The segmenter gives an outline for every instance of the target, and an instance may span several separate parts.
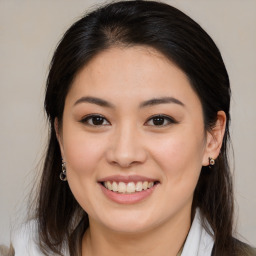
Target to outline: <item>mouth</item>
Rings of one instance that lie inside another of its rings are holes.
[[[137,193],[148,190],[155,186],[160,182],[158,181],[147,181],[143,180],[145,181],[138,181],[134,182],[132,181],[128,182],[118,181],[107,181],[101,182],[99,183],[107,189],[107,190],[121,194],[132,194]]]
[[[143,176],[133,175],[128,176],[119,175],[109,176],[97,181],[104,195],[109,199],[119,204],[133,204],[138,203],[147,199],[150,198],[160,183],[160,181],[147,177]]]

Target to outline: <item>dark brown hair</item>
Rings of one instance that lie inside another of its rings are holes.
[[[148,1],[122,1],[105,5],[86,15],[70,27],[61,40],[53,56],[48,77],[45,100],[45,109],[50,123],[50,134],[48,148],[45,159],[37,204],[36,217],[38,219],[40,248],[45,253],[53,252],[61,255],[63,248],[68,247],[71,255],[80,255],[82,236],[89,224],[87,213],[83,211],[71,192],[68,184],[60,181],[59,176],[61,169],[61,155],[54,128],[54,121],[56,117],[61,123],[66,96],[78,71],[91,59],[105,49],[114,46],[131,47],[137,45],[152,47],[162,53],[173,62],[187,75],[192,87],[199,97],[203,108],[205,130],[210,130],[215,124],[218,110],[223,110],[227,118],[226,129],[220,154],[215,165],[210,171],[208,167],[202,167],[201,174],[195,190],[192,211],[199,207],[203,216],[214,232],[215,246],[215,255],[235,255],[236,247],[232,237],[233,231],[233,195],[232,180],[230,172],[227,153],[229,137],[230,107],[230,87],[228,75],[220,53],[214,42],[209,36],[196,22],[180,11],[173,7],[163,3]]]

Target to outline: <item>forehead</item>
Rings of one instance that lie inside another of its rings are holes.
[[[138,46],[126,48],[111,48],[104,51],[95,56],[91,61],[84,66],[76,76],[70,90],[68,97],[75,98],[83,96],[89,96],[104,97],[111,101],[117,101],[123,97],[130,100],[146,100],[153,97],[161,97],[165,96],[186,98],[191,98],[198,100],[198,98],[191,86],[185,73],[162,54],[154,49],[148,47]]]

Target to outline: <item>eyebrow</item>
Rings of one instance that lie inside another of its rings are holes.
[[[81,103],[90,103],[98,105],[103,107],[114,108],[114,105],[102,99],[95,97],[91,97],[87,96],[89,97],[83,97],[79,99],[75,102],[74,106]]]
[[[161,104],[165,104],[172,103],[177,104],[182,106],[186,106],[181,101],[173,97],[163,97],[159,98],[154,98],[143,102],[138,106],[141,108],[147,107],[149,106],[153,106]],[[74,105],[74,106],[81,103],[90,103],[98,105],[104,107],[111,108],[115,108],[115,106],[111,103],[107,101],[100,98],[87,96],[88,97],[82,97],[75,102]]]
[[[161,98],[155,98],[145,101],[140,104],[140,108],[162,104],[174,103],[182,106],[185,106],[184,103],[183,103],[179,100],[173,97],[163,97]]]

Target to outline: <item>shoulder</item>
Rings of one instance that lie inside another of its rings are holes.
[[[37,243],[38,240],[37,237],[38,232],[36,231],[38,230],[37,226],[37,222],[36,220],[32,220],[23,225],[14,232],[12,239],[12,244],[15,252],[15,256],[22,256],[26,255],[31,256],[42,256],[45,255],[41,252]]]
[[[239,240],[234,238],[233,240],[234,246],[237,252],[237,256],[256,256],[256,248],[254,248],[247,244]]]
[[[247,244],[235,238],[232,238],[232,252],[232,256],[256,256],[256,248],[254,248]],[[219,255],[220,255],[220,250],[218,253],[215,248],[214,246],[212,253],[212,256]],[[223,255],[231,255],[230,253],[223,253]]]
[[[12,246],[9,248],[8,247],[4,245],[0,245],[0,256],[14,256],[14,252]]]
[[[24,224],[13,233],[12,240],[12,245],[15,255],[16,256],[41,256],[50,255],[47,253],[43,253],[39,245],[39,239],[38,224],[37,220],[31,220]],[[67,248],[63,248],[62,253],[67,256],[70,255]],[[49,254],[52,256],[56,256],[56,254],[52,252]]]

